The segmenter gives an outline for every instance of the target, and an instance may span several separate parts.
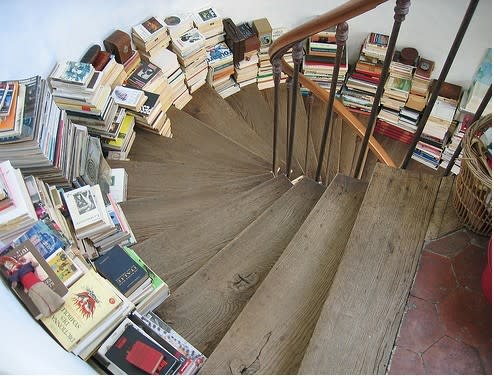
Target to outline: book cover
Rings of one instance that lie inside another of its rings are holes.
[[[29,240],[25,241],[5,254],[5,256],[11,257],[23,264],[32,263],[33,262],[38,265],[34,269],[35,275],[58,295],[62,297],[66,296],[68,292],[67,288],[61,281]],[[21,301],[22,301],[33,317],[37,319],[41,318],[41,313],[28,295],[23,286],[18,282],[17,286],[12,288]],[[2,268],[2,272],[7,276],[7,272],[5,268]]]
[[[135,71],[128,79],[128,83],[133,85],[135,87],[142,88],[152,80],[161,70],[155,65],[151,63],[141,62],[138,67]]]
[[[66,303],[61,309],[49,317],[42,319],[43,325],[47,328],[66,350],[70,351],[83,337],[89,333],[96,327],[110,314],[119,307],[122,301],[116,292],[106,283],[104,279],[93,270],[89,270],[77,281],[69,288],[69,292],[65,298]]]
[[[154,374],[157,369],[160,365],[164,357],[164,355],[157,350],[142,341],[139,340],[134,343],[129,351],[126,356],[126,360],[130,363],[149,374]]]
[[[233,60],[233,54],[225,43],[220,43],[206,50],[206,54],[207,52],[206,59],[208,65],[212,66],[216,65],[225,60],[229,59]]]
[[[67,61],[60,63],[50,77],[51,79],[71,83],[78,85],[85,85],[90,78],[94,72],[94,68],[91,64],[87,63],[78,62],[72,61]]]
[[[79,229],[102,220],[99,208],[98,209],[99,202],[98,198],[93,190],[91,186],[87,185],[68,192],[63,193],[74,227],[76,231]],[[101,192],[99,186],[94,186],[97,190],[101,197]]]
[[[94,264],[97,271],[107,279],[123,294],[127,297],[143,283],[148,277],[146,270],[133,260],[120,246],[117,245],[94,261]]]
[[[54,253],[60,248],[64,249],[68,244],[62,235],[57,231],[50,222],[50,226],[42,220],[38,220],[33,226],[17,239],[13,241],[12,245],[15,247],[29,239],[33,245],[40,254],[46,259]]]
[[[151,17],[146,20],[140,24],[132,27],[133,32],[137,34],[142,41],[146,42],[152,38],[156,35],[166,31],[166,27],[155,17]]]
[[[82,276],[83,272],[80,268],[66,253],[63,249],[60,248],[50,256],[46,260],[48,264],[65,286],[69,287],[71,285],[80,277]]]
[[[164,285],[166,285],[167,290],[168,289],[168,285],[153,271],[148,267],[145,263],[137,254],[134,250],[128,247],[123,247],[124,250],[128,255],[130,257],[139,265],[145,270],[146,270],[146,274],[151,278],[153,289],[157,289]]]
[[[120,86],[116,86],[112,94],[112,95],[116,103],[119,105],[127,107],[134,108],[138,107],[141,103],[145,93],[141,90]]]

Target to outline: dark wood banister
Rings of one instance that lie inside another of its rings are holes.
[[[282,55],[296,43],[314,34],[364,13],[387,1],[388,0],[352,0],[324,14],[295,28],[279,37],[272,45],[269,50],[271,63],[275,58],[281,58],[283,72],[293,77],[293,69],[283,60]],[[333,107],[340,117],[346,121],[355,131],[359,136],[363,138],[365,134],[366,128],[353,113],[348,110],[340,101],[334,101]],[[397,167],[393,160],[375,138],[371,136],[369,140],[369,148],[378,159],[381,162],[393,167]],[[317,84],[300,73],[299,82],[321,100],[327,103],[329,99],[329,93]]]

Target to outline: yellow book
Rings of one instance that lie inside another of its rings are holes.
[[[69,289],[69,293],[64,297],[65,303],[62,308],[49,317],[45,318],[41,320],[46,327],[68,352],[83,338],[98,326],[107,317],[119,307],[122,301],[118,294],[107,284],[105,279],[91,269],[72,285]]]
[[[116,139],[115,140],[111,140],[105,141],[104,142],[113,148],[116,149],[120,150],[122,147],[126,138],[128,133],[133,129],[134,119],[134,118],[131,114],[126,114],[122,122],[122,124],[118,135]]]

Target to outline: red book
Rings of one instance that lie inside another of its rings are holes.
[[[130,350],[126,356],[126,360],[130,363],[149,374],[154,374],[157,370],[164,358],[163,354],[157,350],[150,346],[138,340],[132,346]]]

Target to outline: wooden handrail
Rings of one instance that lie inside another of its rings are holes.
[[[282,66],[282,71],[293,77],[293,68],[283,60],[282,55],[296,43],[312,35],[343,22],[362,14],[370,10],[387,1],[388,0],[351,0],[338,7],[322,15],[295,28],[279,37],[271,46],[269,50],[270,60],[273,63],[274,58],[281,58]],[[362,139],[365,136],[366,128],[355,115],[351,112],[339,101],[335,101],[333,105],[334,110],[347,122]],[[369,140],[369,147],[378,160],[392,167],[397,167],[394,161],[374,137],[372,135]],[[315,82],[300,74],[299,79],[300,83],[309,90],[321,100],[327,103],[329,99],[329,93]]]
[[[341,118],[345,120],[356,132],[362,139],[365,134],[366,128],[354,114],[350,111],[339,101],[335,100],[333,104],[335,110]],[[391,167],[397,167],[394,161],[375,138],[372,135],[369,139],[369,147],[372,152],[377,158],[380,161]],[[323,102],[327,103],[329,99],[329,93],[315,82],[300,73],[299,76],[299,81],[304,87],[308,89]],[[293,69],[287,62],[282,59],[283,72],[284,72],[291,76],[293,75]]]
[[[292,46],[296,43],[312,35],[362,14],[370,10],[387,1],[388,0],[351,0],[336,8],[317,17],[281,35],[271,46],[269,50],[270,59],[272,64],[274,58],[279,57],[287,51]]]

